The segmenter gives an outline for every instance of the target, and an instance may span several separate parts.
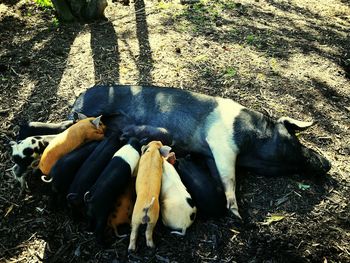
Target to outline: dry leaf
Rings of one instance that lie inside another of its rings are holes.
[[[270,225],[271,223],[283,220],[285,217],[285,216],[277,214],[273,214],[271,215],[266,217],[265,222],[262,223],[262,225]]]

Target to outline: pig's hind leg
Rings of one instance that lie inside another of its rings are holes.
[[[136,243],[138,231],[140,224],[138,223],[132,223],[132,231],[131,231],[129,244],[128,251],[131,252],[135,251],[136,247]]]
[[[154,248],[155,246],[153,240],[153,232],[155,225],[154,223],[149,222],[148,224],[147,222],[146,234],[145,232],[146,238],[146,243],[149,248]]]

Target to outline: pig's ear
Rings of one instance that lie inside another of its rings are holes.
[[[283,123],[286,128],[290,131],[300,131],[305,130],[315,124],[314,123],[313,121],[309,122],[299,121],[289,117],[281,117],[278,121],[279,123]]]
[[[167,157],[166,156],[166,160],[171,164],[174,165],[176,161],[176,157],[174,152],[170,152],[172,153],[169,153]]]
[[[144,154],[145,152],[145,150],[146,152],[149,147],[148,145],[143,145],[141,148],[141,154]]]
[[[160,150],[161,155],[166,158],[169,154],[172,148],[169,146],[165,145],[161,147]]]
[[[101,122],[101,119],[102,115],[101,115],[90,122],[98,129]]]
[[[87,116],[83,114],[78,112],[74,112],[73,114],[74,122],[76,122],[80,120],[82,120],[88,118]]]
[[[11,140],[9,143],[10,146],[12,147],[17,144],[16,142]]]

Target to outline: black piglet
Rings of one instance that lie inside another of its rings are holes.
[[[95,232],[98,243],[104,244],[103,239],[108,216],[112,210],[117,197],[124,191],[131,179],[131,176],[138,163],[140,156],[141,145],[137,139],[131,138],[126,145],[125,145],[115,153],[113,157],[101,174],[96,182],[85,195],[84,198],[87,210],[87,214],[90,220],[90,226],[95,228]]]
[[[78,207],[83,205],[83,201],[84,195],[96,181],[109,162],[116,151],[122,146],[119,138],[119,134],[114,133],[100,142],[100,143],[86,160],[80,168],[73,181],[69,189],[67,196],[67,200],[70,205]]]
[[[59,198],[58,200],[61,200],[61,196],[65,197],[69,188],[73,181],[75,176],[80,168],[84,162],[95,149],[98,146],[99,142],[95,141],[91,142],[85,144],[69,153],[57,161],[51,170],[49,178],[52,178],[52,188],[54,195],[54,199]]]

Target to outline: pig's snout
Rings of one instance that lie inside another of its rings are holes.
[[[305,173],[309,175],[313,175],[320,176],[327,174],[327,173],[331,168],[331,162],[327,159],[315,151],[311,149],[303,148],[303,156],[305,168]]]

